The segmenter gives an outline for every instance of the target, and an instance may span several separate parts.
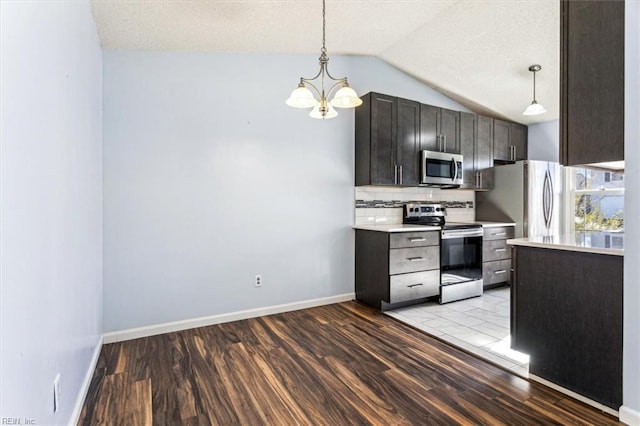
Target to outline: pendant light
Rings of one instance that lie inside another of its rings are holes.
[[[546,109],[540,104],[536,101],[536,97],[535,86],[536,88],[535,78],[536,72],[541,70],[541,65],[532,65],[528,68],[533,74],[533,100],[531,104],[526,108],[523,114],[528,116],[533,115],[539,115],[545,113]]]
[[[330,75],[327,65],[329,60],[325,44],[326,33],[325,4],[325,0],[322,1],[322,43],[321,54],[319,58],[320,71],[312,78],[301,78],[297,88],[291,94],[287,100],[285,101],[286,105],[296,108],[313,108],[308,116],[318,119],[329,119],[338,115],[337,111],[333,108],[351,108],[356,107],[362,104],[362,100],[358,97],[355,91],[348,85],[347,78],[335,78]],[[325,91],[325,79],[329,79],[328,83],[334,83]],[[331,101],[328,100],[334,90],[339,87]],[[319,88],[312,83],[319,79]],[[319,99],[319,101],[309,88],[310,87],[314,90]]]

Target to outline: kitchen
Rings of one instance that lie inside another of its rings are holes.
[[[349,120],[318,122],[280,104],[302,73],[315,66],[317,55],[291,56],[132,51],[104,48],[100,56],[102,121],[104,202],[104,247],[104,327],[96,335],[169,323],[211,315],[244,311],[314,299],[337,300],[353,292],[353,257],[341,253],[354,251],[351,227],[354,221],[353,166],[353,122]],[[347,75],[359,94],[374,90],[451,109],[470,111],[374,57],[344,57],[337,54],[331,57],[331,68]],[[25,350],[25,357],[45,370],[33,397],[46,407],[54,371],[35,350]],[[81,381],[76,373],[62,373],[62,388],[72,400]],[[14,186],[44,203],[51,188]],[[3,169],[14,182],[29,182],[16,170],[7,168],[3,151]],[[529,103],[530,81],[525,62],[522,78],[528,87],[519,102]],[[2,313],[23,319],[24,302]],[[38,301],[32,309],[48,319],[49,304]],[[19,334],[47,335],[35,325]],[[77,365],[87,366],[92,352],[85,350]],[[44,69],[50,68],[50,56],[35,60]],[[38,237],[27,232],[26,237],[35,246],[43,245]],[[626,155],[627,173],[633,173],[633,156]],[[633,226],[624,229],[633,251]],[[263,287],[254,288],[254,275],[263,275]],[[243,85],[241,100],[230,81]],[[37,179],[43,186],[51,176],[43,172]],[[35,145],[26,159],[39,158]],[[625,204],[626,213],[633,216],[634,205]],[[25,372],[23,364],[16,363],[15,373]],[[79,315],[92,324],[92,314]],[[56,45],[42,49],[57,53]],[[3,4],[3,32],[7,14]],[[13,181],[3,174],[3,185]],[[544,69],[538,77],[542,89]],[[632,175],[626,174],[627,181],[635,181]],[[67,75],[60,70],[62,83]],[[632,287],[624,295],[634,295]],[[48,281],[46,275],[35,281]],[[251,259],[250,268],[243,259]]]

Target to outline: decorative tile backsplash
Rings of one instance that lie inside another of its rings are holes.
[[[447,209],[447,220],[451,222],[471,222],[475,220],[475,195],[474,191],[456,190],[442,190],[435,188],[408,188],[364,186],[355,188],[355,224],[387,224],[402,223],[402,204],[410,202],[426,202],[443,204]]]

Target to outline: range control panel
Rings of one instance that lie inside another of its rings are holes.
[[[446,213],[445,208],[440,204],[431,204],[413,203],[409,203],[404,205],[404,217],[407,218],[434,217],[444,217]]]

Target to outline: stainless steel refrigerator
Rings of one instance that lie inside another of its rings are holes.
[[[494,190],[476,193],[476,220],[511,222],[516,222],[515,233],[516,238],[525,237],[541,237],[546,240],[554,236],[563,234],[563,212],[564,208],[563,185],[563,167],[556,162],[536,161],[530,161],[526,160],[507,165],[494,166]]]

